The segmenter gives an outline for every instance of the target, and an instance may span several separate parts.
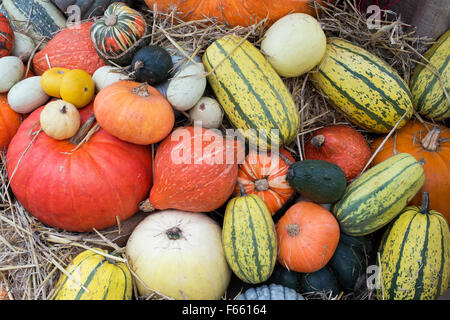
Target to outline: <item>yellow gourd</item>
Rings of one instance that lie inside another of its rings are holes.
[[[71,69],[56,67],[47,70],[42,74],[41,81],[41,86],[45,93],[52,97],[61,98],[60,91],[62,80],[65,75]]]
[[[79,69],[74,69],[66,72],[62,80],[60,90],[60,94],[62,99],[67,102],[71,103],[78,108],[81,108],[89,104],[92,100],[94,96],[95,92],[95,84],[92,78],[86,71]]]

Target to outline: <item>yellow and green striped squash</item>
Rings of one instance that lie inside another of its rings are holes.
[[[341,231],[352,236],[362,236],[372,233],[377,230],[386,225],[396,217],[407,205],[414,196],[418,193],[425,181],[424,171],[421,164],[411,155],[407,153],[400,153],[389,158],[368,170],[350,184],[347,188],[342,198],[333,206],[333,212],[340,225]]]
[[[397,127],[399,129],[406,124],[413,114],[413,108],[412,97],[407,84],[393,68],[380,58],[360,47],[339,38],[329,38],[327,42],[327,51],[319,65],[312,73],[312,84],[327,96],[334,107],[340,111],[354,124],[368,131],[381,134],[390,132],[397,123],[404,117]]]
[[[227,205],[224,217],[222,233],[222,242],[226,259],[230,267],[237,277],[246,283],[255,284],[261,283],[267,280],[271,275],[275,266],[277,255],[277,243],[275,225],[271,215],[264,201],[258,196],[254,194],[248,194],[248,195],[237,197],[230,200]]]
[[[444,95],[443,85],[450,96],[450,68],[449,64],[450,58],[450,30],[447,30],[425,54],[424,57],[429,61],[432,66],[426,66],[419,64],[415,69],[410,82],[410,87],[414,102],[414,106],[418,113],[427,118],[440,121],[450,117],[450,100]],[[442,80],[442,85],[439,78],[434,72],[438,71]]]
[[[442,295],[449,285],[450,277],[450,232],[446,219],[436,211],[412,206],[406,208],[389,226],[382,239],[380,246],[380,278],[381,282],[377,292],[378,299],[393,300],[433,300]]]
[[[227,36],[213,42],[207,49],[202,59],[208,74],[208,80],[218,100],[223,107],[230,121],[248,141],[251,145],[269,149],[273,146],[280,146],[291,143],[297,135],[300,127],[300,120],[299,111],[290,92],[280,77],[259,50],[249,42],[237,36]]]
[[[90,250],[85,250],[75,257],[67,267],[66,272],[71,275],[68,277],[64,272],[59,279],[55,287],[56,291],[54,298],[56,300],[131,300],[132,296],[132,279],[131,274],[126,264],[121,262],[110,262],[103,255]],[[106,250],[95,248],[99,252],[107,253]]]

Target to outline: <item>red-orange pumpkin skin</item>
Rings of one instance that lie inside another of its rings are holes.
[[[205,19],[205,16],[211,18],[216,18],[219,22],[227,24],[230,26],[249,26],[268,17],[269,25],[291,12],[303,12],[315,16],[316,12],[313,6],[309,6],[310,0],[285,0],[281,1],[269,0],[221,0],[223,1],[213,0],[198,1],[192,0],[145,0],[148,7],[153,10],[155,4],[159,11],[166,11],[176,6],[177,12],[181,12],[180,16],[184,21]],[[318,0],[319,4],[324,1]]]
[[[312,202],[304,201],[300,201],[287,210],[277,223],[276,228],[279,250],[278,260],[284,266],[290,270],[298,272],[309,273],[317,271],[324,267],[332,257],[338,244],[340,235],[340,231],[338,223],[331,212],[328,211],[321,206]]]
[[[8,177],[10,179],[12,191],[23,206],[38,219],[51,227],[80,232],[98,230],[117,224],[117,219],[123,221],[138,212],[138,203],[146,198],[152,181],[152,160],[150,147],[139,146],[121,141],[101,129],[91,136],[89,140],[80,146],[77,150],[73,150],[76,146],[67,140],[57,141],[41,131],[26,153],[24,153],[34,136],[29,136],[30,128],[34,133],[40,129],[38,122],[43,106],[36,110],[23,122],[11,143],[6,156]],[[82,123],[92,114],[92,104],[80,111]],[[19,158],[23,156],[19,164]]]
[[[5,288],[0,286],[0,300],[9,300],[8,294]]]
[[[334,163],[344,171],[347,181],[349,181],[357,177],[370,159],[372,153],[369,145],[362,134],[351,127],[346,125],[335,125],[325,127],[316,131],[307,142],[304,149],[306,159],[311,160],[322,160]]]
[[[175,209],[193,212],[210,212],[222,206],[232,194],[237,179],[238,169],[238,164],[243,161],[244,151],[240,142],[234,141],[226,143],[223,137],[211,130],[198,127],[184,127],[175,129],[159,146],[156,153],[154,163],[154,184],[150,192],[149,201],[153,208],[161,210],[168,209]],[[222,159],[226,159],[227,155],[233,161],[219,161]],[[216,152],[211,151],[214,144]]]
[[[8,19],[1,13],[0,14],[0,58],[3,57],[10,55],[14,45],[14,39],[15,37],[14,32]]]
[[[433,139],[428,140],[424,140],[429,132],[425,126],[418,121],[411,121],[389,138],[374,158],[373,163],[375,165],[392,156],[396,153],[409,153],[415,157],[418,161],[424,161],[423,167],[425,175],[425,183],[422,188],[412,200],[409,204],[421,206],[422,200],[422,195],[424,191],[429,193],[430,208],[443,214],[450,224],[450,205],[449,201],[450,189],[450,130],[444,126],[440,125],[427,124],[431,134],[428,137]],[[384,140],[385,136],[381,136],[374,140],[372,144],[372,151],[375,152]]]
[[[285,204],[295,191],[289,184],[286,179],[286,174],[289,168],[289,164],[284,161],[282,157],[268,153],[261,153],[253,150],[249,152],[244,163],[239,167],[238,178],[237,182],[241,184],[247,194],[255,194],[261,197],[266,204],[272,216]],[[279,151],[288,158],[292,163],[296,161],[287,150],[283,149]],[[236,196],[240,196],[240,187],[237,183],[234,192]]]
[[[146,145],[159,142],[168,136],[173,128],[175,121],[174,113],[172,107],[163,95],[156,89],[151,86],[132,81],[119,81],[101,90],[94,99],[94,111],[97,120],[106,131],[120,139],[129,142],[142,145]]]
[[[90,36],[90,29],[93,23],[92,21],[87,21],[64,29],[55,35],[47,44],[43,49],[36,53],[32,61],[34,70],[37,75],[42,75],[49,67],[46,56],[47,54],[51,67],[62,67],[70,69],[80,69],[86,71],[92,76],[95,71],[99,68],[106,65],[102,59],[97,53]]]
[[[6,94],[0,94],[0,151],[1,151],[8,147],[9,143],[16,133],[20,125],[21,119],[20,115],[13,110],[8,103],[7,96]]]

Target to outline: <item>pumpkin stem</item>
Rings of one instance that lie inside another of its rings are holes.
[[[269,184],[267,179],[266,178],[262,178],[264,179],[255,180],[254,185],[255,183],[255,190],[258,191],[267,191],[269,188]]]
[[[74,136],[69,139],[69,142],[73,144],[77,145],[86,137],[90,130],[96,120],[95,116],[93,113],[88,120],[80,127]]]
[[[419,212],[422,214],[428,214],[429,212],[429,193],[424,191],[422,194],[422,204],[421,208]]]
[[[434,152],[435,152],[439,149],[440,143],[439,139],[441,131],[440,127],[436,126],[421,140],[422,147],[427,151]]]
[[[136,61],[136,62],[134,66],[134,70],[137,71],[143,68],[144,66],[144,62],[140,60]]]
[[[318,136],[314,136],[311,140],[311,144],[318,149],[320,149],[323,145],[325,143],[325,139],[324,135],[316,135]]]
[[[139,85],[139,86],[133,89],[133,93],[139,95],[141,97],[148,97],[150,95],[147,88],[148,86],[148,84],[146,82]]]
[[[105,21],[105,25],[108,26],[112,26],[116,24],[118,19],[118,16],[114,14],[112,15],[110,15],[106,17]]]
[[[177,240],[181,238],[182,231],[177,227],[173,227],[169,229],[166,232],[167,237],[171,240]]]
[[[147,199],[139,203],[139,207],[140,211],[145,212],[151,212],[155,211],[155,209],[150,202],[150,201],[147,197]]]
[[[298,235],[300,231],[299,225],[295,223],[293,224],[288,224],[286,227],[287,232],[290,237],[294,237]]]

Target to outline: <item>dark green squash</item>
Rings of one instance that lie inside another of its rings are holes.
[[[118,0],[120,1],[114,0],[51,0],[60,10],[68,15],[74,13],[70,9],[71,6],[77,6],[80,10],[80,18],[83,20],[102,15],[108,6],[114,2],[122,2],[130,6],[132,5],[133,1],[131,0]]]
[[[299,290],[299,286],[298,279],[299,273],[291,270],[289,270],[282,266],[281,264],[277,263],[271,276],[267,281],[268,284],[272,283],[281,285],[295,290]]]
[[[305,160],[292,163],[287,172],[287,181],[295,190],[314,202],[322,204],[333,203],[339,200],[345,192],[346,188],[346,179],[344,171],[338,166],[330,162],[321,160]]]
[[[303,294],[310,293],[314,295],[321,293],[326,294],[327,296],[331,293],[332,297],[337,296],[340,292],[340,288],[335,275],[333,271],[329,266],[325,266],[325,267],[315,272],[311,273],[303,273],[299,275],[300,290]]]
[[[162,47],[155,45],[149,45],[139,50],[134,57],[131,64],[133,74],[138,82],[146,82],[151,85],[159,84],[169,78],[171,69],[173,68],[173,63],[170,54]]]

